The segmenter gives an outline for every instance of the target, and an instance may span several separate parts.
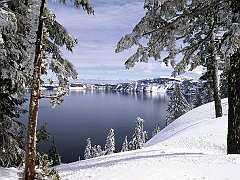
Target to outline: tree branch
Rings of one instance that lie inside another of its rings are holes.
[[[42,99],[43,98],[52,99],[56,99],[61,97],[65,95],[67,93],[64,91],[60,93],[52,94],[48,95],[40,93],[40,94],[39,98]]]
[[[197,10],[199,7],[199,6],[193,9],[191,13],[185,14],[175,14],[176,16],[169,20],[168,20],[169,22],[165,24],[165,26],[160,27],[148,32],[144,33],[143,36],[151,34],[160,30],[163,30],[168,28],[182,18],[188,17],[192,17],[200,15],[201,13],[206,11],[213,6],[216,7],[215,5],[218,5],[224,2],[228,2],[228,0],[224,0],[222,1],[216,0],[218,1],[215,1],[205,6],[201,7],[201,9]]]

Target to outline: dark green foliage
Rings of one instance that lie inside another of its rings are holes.
[[[206,84],[203,85],[202,96],[203,104],[204,104],[214,101],[213,95],[213,91],[212,90],[209,86],[210,85],[206,83]]]
[[[168,108],[167,110],[169,114],[166,118],[166,125],[170,124],[172,122],[190,110],[190,108],[189,104],[181,91],[180,86],[179,84],[175,84],[175,90],[174,92],[171,96],[169,101]]]
[[[60,165],[61,163],[61,159],[56,146],[55,143],[48,152],[48,158],[51,163],[51,167],[52,166]]]
[[[156,134],[160,132],[161,128],[160,130],[160,123],[159,123],[155,124],[155,125],[152,132],[152,137],[156,135]]]
[[[228,96],[228,77],[229,69],[229,65],[230,64],[226,63],[222,66],[224,67],[222,72],[220,76],[220,90],[221,98],[227,98]]]
[[[204,104],[203,102],[202,95],[201,91],[198,89],[196,91],[196,95],[194,100],[193,101],[193,108],[199,107],[200,106]]]
[[[49,139],[51,135],[47,130],[46,125],[48,124],[45,123],[43,124],[42,125],[38,130],[37,128],[37,144],[38,144],[43,141],[49,141]]]

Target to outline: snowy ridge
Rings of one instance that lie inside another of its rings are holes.
[[[126,180],[160,180],[187,180],[198,179],[221,180],[229,179],[232,180],[239,180],[240,174],[239,168],[240,166],[240,155],[226,155],[227,123],[227,99],[222,100],[223,110],[223,117],[215,118],[214,111],[214,103],[209,103],[195,109],[187,113],[176,120],[147,142],[143,149],[108,155],[68,164],[63,164],[57,167],[63,180]],[[0,170],[0,176],[7,172]]]
[[[174,145],[179,151],[179,146],[183,145],[192,147],[185,149],[186,151],[190,150],[191,152],[195,142],[196,150],[200,151],[201,148],[204,154],[205,152],[203,146],[199,149],[200,144],[202,145],[212,152],[218,152],[220,151],[226,153],[226,149],[227,125],[227,119],[226,117],[228,109],[227,103],[227,99],[222,100],[223,112],[223,117],[215,119],[214,108],[214,103],[212,102],[199,107],[194,109],[180,117],[172,123],[151,139],[145,144],[145,147],[156,145],[165,145],[166,143],[169,145]],[[216,148],[210,148],[205,144],[207,143],[216,145],[217,144],[222,147],[220,149]],[[215,135],[220,136],[219,138],[216,138]],[[167,142],[163,141],[167,140]],[[209,127],[212,126],[212,128]]]

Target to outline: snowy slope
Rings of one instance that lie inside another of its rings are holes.
[[[214,108],[213,103],[210,103],[195,109],[187,113],[175,121],[146,143],[144,148],[140,150],[118,153],[110,155],[73,163],[61,165],[56,168],[60,171],[62,179],[69,180],[78,180],[82,179],[86,180],[90,179],[103,180],[123,180],[127,179],[140,180],[140,179],[144,180],[165,179],[169,180],[194,179],[203,179],[220,180],[225,179],[236,180],[240,180],[240,155],[226,155],[227,120],[227,101],[223,99],[222,103],[224,116],[220,118],[214,118]],[[3,171],[0,170],[0,177],[8,172],[7,170]],[[11,170],[13,175],[14,171]]]

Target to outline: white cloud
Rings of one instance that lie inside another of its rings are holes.
[[[146,78],[164,75],[170,75],[172,70],[171,68],[165,66],[165,64],[151,60],[147,63],[136,63],[135,67],[128,70],[125,69],[124,62],[133,54],[135,49],[132,49],[122,53],[115,54],[115,50],[117,43],[123,35],[131,32],[132,28],[138,23],[145,13],[143,7],[145,0],[93,0],[91,1],[95,9],[95,16],[89,15],[84,11],[75,9],[69,3],[65,6],[59,3],[54,3],[50,0],[49,1],[50,8],[56,13],[58,21],[68,29],[78,40],[78,44],[74,49],[73,54],[63,49],[63,54],[76,66],[80,78],[88,78],[95,79],[93,78],[112,79],[127,79]]]

